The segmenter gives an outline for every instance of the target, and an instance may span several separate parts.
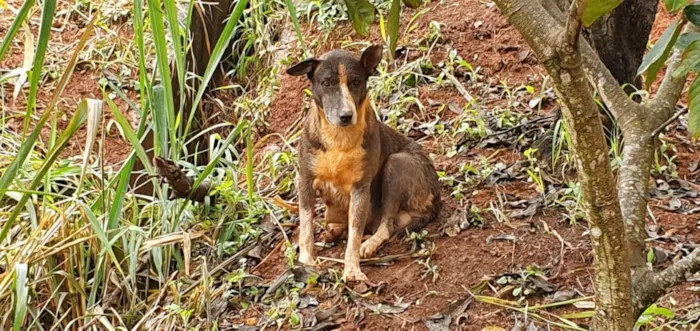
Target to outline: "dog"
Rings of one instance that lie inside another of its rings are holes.
[[[382,58],[383,46],[373,45],[364,50],[359,59],[347,50],[333,50],[318,58],[312,58],[293,65],[286,70],[289,75],[298,76],[306,75],[310,81],[313,98],[309,112],[305,118],[299,147],[300,163],[298,190],[300,217],[299,244],[299,262],[308,265],[316,265],[313,223],[316,198],[320,197],[326,206],[325,217],[326,228],[320,239],[326,242],[332,242],[347,235],[343,277],[347,281],[369,281],[360,268],[360,258],[370,257],[393,235],[405,229],[416,230],[437,218],[441,208],[440,187],[436,171],[431,161],[424,153],[420,145],[379,121],[371,106],[367,92],[367,79],[375,73]],[[362,243],[365,232],[371,236]]]

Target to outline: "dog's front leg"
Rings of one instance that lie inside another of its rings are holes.
[[[314,235],[313,226],[315,197],[315,193],[313,188],[312,179],[307,176],[302,175],[299,182],[299,188],[298,192],[300,208],[300,220],[299,243],[299,248],[300,252],[299,257],[300,262],[307,265],[316,265],[316,256],[314,248]]]
[[[347,246],[345,256],[345,265],[343,278],[347,280],[368,281],[368,277],[360,270],[360,250],[365,224],[370,214],[371,207],[370,196],[370,189],[369,184],[352,188],[349,210],[349,225]]]

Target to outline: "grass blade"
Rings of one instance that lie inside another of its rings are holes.
[[[113,202],[110,209],[108,224],[108,229],[113,229],[117,228],[122,209],[129,186],[131,175],[136,159],[136,152],[133,150],[128,159],[114,180],[119,180],[112,200]],[[146,126],[148,111],[142,117],[139,125],[138,134],[139,141],[143,137],[146,130]],[[110,183],[109,187],[113,187],[114,183]]]
[[[247,130],[246,145],[247,153],[246,174],[247,186],[248,192],[249,206],[253,206],[254,202],[254,189],[253,166],[254,146],[252,140],[252,126]]]
[[[155,45],[158,71],[160,75],[161,84],[164,88],[165,108],[169,124],[174,126],[175,115],[174,106],[171,75],[166,37],[163,14],[161,10],[160,1],[156,0],[148,0],[149,13],[150,17],[153,39]],[[171,157],[177,159],[177,151],[173,150]],[[172,135],[171,139],[176,139]]]
[[[26,315],[29,290],[28,291],[27,280],[28,266],[24,263],[18,263],[15,268],[15,280],[14,284],[15,290],[15,296],[14,300],[15,305],[14,310],[14,319],[13,330],[18,331],[22,329]]]
[[[165,107],[167,107],[165,99],[165,92],[163,86],[157,86],[153,88],[154,102],[154,108],[153,116],[154,122],[154,133],[155,151],[154,155],[163,157],[167,157],[168,153],[168,139],[169,129],[172,123],[168,123],[167,115]]]
[[[35,55],[34,64],[30,81],[30,90],[27,99],[27,110],[25,116],[23,135],[24,138],[28,133],[32,115],[36,107],[36,102],[41,74],[41,70],[43,66],[48,46],[48,42],[50,38],[50,31],[55,12],[56,4],[56,0],[45,0],[42,12],[42,16],[38,41]]]
[[[86,105],[88,114],[87,125],[87,135],[85,145],[85,150],[83,156],[83,162],[77,190],[75,196],[79,197],[82,190],[85,177],[89,163],[89,157],[95,142],[97,135],[99,126],[101,123],[103,103],[101,100],[88,99]]]
[[[151,94],[151,87],[148,83],[147,78],[146,55],[144,37],[143,0],[134,0],[134,28],[135,40],[138,48],[139,82],[139,90],[142,110],[144,109],[147,101],[147,96]]]
[[[182,36],[180,30],[180,21],[178,17],[178,10],[174,0],[164,0],[164,5],[171,36],[171,41],[172,41],[175,54],[175,60],[178,79],[178,83],[180,90],[179,92],[181,99],[185,97],[185,51],[182,45]]]
[[[113,114],[116,121],[122,129],[127,139],[131,144],[140,160],[143,164],[148,173],[151,175],[155,174],[151,162],[148,157],[142,145],[140,140],[137,136],[128,120],[118,107],[109,97],[105,95],[105,99],[107,102]]]
[[[0,63],[3,59],[9,49],[13,40],[23,23],[26,19],[28,15],[29,11],[34,4],[36,0],[25,0],[23,4],[4,38],[0,47]]]
[[[689,103],[688,129],[693,136],[693,138],[698,138],[700,135],[700,80],[696,77],[693,81],[689,89],[688,95]]]
[[[194,192],[202,182],[214,169],[232,141],[239,136],[241,132],[244,128],[248,128],[249,122],[245,120],[241,120],[234,130],[230,134],[220,147],[205,169],[202,173],[198,175],[192,186],[191,192]]]
[[[388,24],[389,45],[389,49],[392,59],[395,57],[395,52],[397,47],[398,39],[398,35],[400,20],[401,4],[401,0],[393,0],[390,10]]]
[[[179,126],[179,122],[176,117],[180,117],[185,103],[185,99],[187,91],[185,86],[186,80],[186,51],[183,45],[183,40],[181,32],[181,26],[177,8],[174,0],[164,0],[164,5],[170,29],[171,39],[173,45],[177,79],[179,89],[178,93],[179,99],[179,109],[176,110],[173,103],[172,113],[168,107],[168,117],[169,131],[170,135],[171,151],[174,157],[179,155],[181,148],[178,148],[177,139]],[[157,100],[154,104],[158,105]],[[172,95],[175,93],[171,91]]]
[[[305,57],[307,52],[304,40],[302,31],[301,31],[297,14],[296,7],[293,2],[293,0],[286,0],[287,7],[299,42],[301,48]]]

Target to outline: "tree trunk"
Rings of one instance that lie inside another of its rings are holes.
[[[556,60],[550,60],[544,64],[551,77],[560,100],[564,105],[562,113],[570,130],[573,147],[577,161],[577,165],[591,237],[595,253],[595,264],[596,312],[590,329],[600,331],[631,331],[635,320],[630,299],[632,295],[631,277],[626,244],[625,231],[622,220],[622,213],[616,188],[608,183],[615,182],[610,168],[610,162],[607,152],[607,145],[601,123],[597,105],[591,96],[593,92],[580,65],[572,68]]]
[[[189,32],[191,43],[186,65],[187,72],[199,77],[203,76],[207,65],[210,59],[212,50],[220,37],[226,24],[226,20],[229,16],[233,7],[234,0],[221,0],[210,5],[206,4],[195,3]],[[130,182],[132,188],[136,188],[135,193],[145,195],[151,195],[154,189],[151,179],[140,174],[145,168],[138,158],[134,165]],[[181,98],[178,77],[173,64],[172,79],[173,96],[176,111],[181,108],[180,102]],[[141,145],[147,152],[149,159],[153,159],[153,150],[154,142],[153,131],[148,131]],[[190,155],[196,151],[201,152],[206,150],[207,144],[203,137],[186,146]],[[189,94],[184,97],[183,112],[183,129],[189,116],[192,106],[193,96]],[[210,82],[208,89],[219,85],[225,72],[223,68],[219,68],[215,73]],[[199,117],[196,113],[193,122],[193,127],[189,132],[195,135],[202,126]],[[199,79],[190,79],[185,83],[193,92],[199,88]],[[196,159],[198,165],[202,165],[208,162],[206,153],[199,153]],[[192,157],[189,162],[195,162]]]
[[[642,88],[642,80],[636,75],[645,53],[658,8],[658,0],[626,0],[610,13],[600,18],[590,28],[585,29],[586,38],[596,51],[602,61],[619,84],[633,83],[637,88]],[[571,0],[553,0],[561,12],[566,12],[570,6]]]
[[[611,13],[601,18],[592,25],[590,29],[589,40],[603,62],[620,84],[630,83],[642,89],[642,80],[637,75],[637,70],[641,63],[646,50],[650,34],[658,8],[658,0],[626,0]]]

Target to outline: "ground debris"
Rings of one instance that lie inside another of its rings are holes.
[[[452,324],[459,324],[461,319],[467,317],[464,313],[471,303],[472,303],[474,299],[471,295],[460,299],[450,304],[445,312],[430,317],[424,321],[424,325],[431,331],[449,331]]]

